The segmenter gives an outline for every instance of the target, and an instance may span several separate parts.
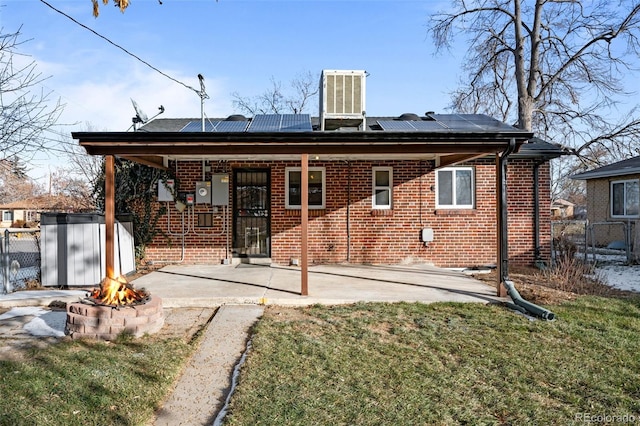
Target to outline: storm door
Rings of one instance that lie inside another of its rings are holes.
[[[234,169],[233,212],[233,254],[237,257],[270,257],[270,171],[266,169]]]

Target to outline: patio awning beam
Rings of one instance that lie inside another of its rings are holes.
[[[446,133],[384,132],[291,132],[279,134],[269,133],[231,133],[129,132],[75,132],[72,136],[92,155],[147,156],[190,155],[299,155],[312,153],[318,155],[344,154],[348,155],[367,154],[421,154],[425,153],[438,154],[491,154],[504,151],[512,138],[517,140],[517,148],[534,135],[528,132],[519,131],[507,133],[490,133],[454,132]]]
[[[163,169],[167,169],[164,164],[163,157],[161,156],[132,156],[122,155],[118,157],[128,160],[152,167],[157,168]]]
[[[453,152],[461,152],[467,154],[490,154],[503,151],[507,144],[495,142],[482,144],[457,142],[445,144],[439,143],[432,143],[378,144],[342,145],[329,145],[325,144],[313,145],[271,145],[267,144],[255,145],[244,145],[240,144],[232,145],[171,145],[149,144],[130,146],[121,146],[108,143],[84,143],[80,142],[90,155],[147,156],[151,154],[155,156],[164,155],[273,155],[299,155],[310,152],[320,155],[343,154],[416,154],[424,153],[443,154],[449,154]]]
[[[306,195],[308,188],[307,173],[309,154],[324,156],[348,156],[352,159],[383,155],[392,155],[398,158],[412,158],[418,155],[430,155],[439,159],[438,167],[454,164],[489,155],[496,155],[497,160],[503,152],[517,152],[522,145],[533,137],[533,133],[520,130],[487,133],[479,132],[337,132],[229,133],[197,132],[75,132],[71,134],[90,155],[105,155],[113,161],[114,155],[154,167],[166,168],[165,158],[172,156],[223,156],[227,158],[251,156],[262,156],[266,159],[287,155],[300,155],[302,170],[302,193]],[[302,273],[301,294],[307,294],[307,214],[303,196],[301,232],[302,257]],[[506,204],[498,198],[498,237],[502,236],[500,219],[506,216]],[[114,189],[115,182],[107,180],[107,194]],[[114,213],[108,209],[105,213],[108,219],[113,218]],[[505,178],[498,172],[498,184]],[[502,261],[501,253],[498,249],[498,264]],[[107,268],[114,263],[107,258]]]

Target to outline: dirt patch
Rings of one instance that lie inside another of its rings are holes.
[[[164,308],[165,320],[163,328],[156,334],[148,337],[152,339],[160,339],[177,338],[189,342],[193,341],[208,323],[216,312],[216,308]],[[39,337],[21,333],[7,334],[0,338],[0,360],[7,360],[20,361],[26,359],[32,350],[45,350],[48,346],[71,338],[67,337]],[[35,317],[19,317],[18,321],[13,319],[13,327],[16,331]],[[58,304],[50,310],[67,310]],[[0,311],[7,311],[7,308]]]
[[[556,305],[563,302],[574,300],[582,295],[590,295],[608,297],[632,297],[638,293],[615,289],[593,279],[587,278],[581,279],[579,283],[567,284],[566,275],[561,272],[542,271],[536,268],[522,268],[512,268],[509,273],[509,277],[522,297],[526,300],[536,304],[545,305]],[[497,271],[487,273],[472,275],[477,279],[495,287],[497,280]],[[565,290],[570,287],[573,291]]]
[[[4,338],[0,339],[0,361],[22,361],[26,360],[30,353],[35,350],[38,351],[44,350],[51,345],[59,342],[62,338],[48,337],[35,337],[31,338]]]

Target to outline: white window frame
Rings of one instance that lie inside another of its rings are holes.
[[[475,169],[472,167],[444,167],[436,170],[436,175],[435,179],[436,183],[436,195],[435,193],[436,208],[445,209],[474,209],[476,198],[475,194],[476,190],[475,185]],[[457,204],[455,195],[456,193],[456,171],[471,171],[471,204]],[[440,201],[439,172],[449,171],[453,172],[452,187],[452,196],[453,204],[440,204],[439,199]]]
[[[392,209],[393,203],[393,167],[372,167],[372,209],[388,210]],[[389,173],[389,184],[385,186],[380,186],[376,185],[376,171],[385,171]],[[376,197],[376,190],[389,190],[389,204],[377,204]]]
[[[6,222],[10,221],[13,221],[13,212],[10,210],[6,210],[2,211],[2,221]],[[7,220],[5,217],[6,214],[9,218]]]
[[[294,205],[290,204],[289,199],[290,190],[289,189],[289,182],[290,172],[301,172],[301,167],[285,167],[285,209],[301,209],[301,205]],[[309,167],[308,170],[310,172],[322,172],[322,205],[309,205],[309,209],[325,209],[326,201],[326,171],[325,167]]]
[[[627,179],[625,180],[616,180],[610,182],[610,194],[609,198],[610,208],[610,214],[612,218],[636,218],[640,217],[640,214],[630,215],[626,214],[627,206],[627,183],[636,183],[640,186],[640,179]],[[624,186],[624,214],[618,215],[614,214],[614,202],[613,198],[614,194],[614,189],[613,191],[614,184],[623,184]]]

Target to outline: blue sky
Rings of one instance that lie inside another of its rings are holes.
[[[272,77],[286,85],[297,75],[309,71],[318,76],[322,69],[365,69],[367,73],[367,115],[398,115],[404,112],[444,111],[448,101],[447,93],[456,86],[458,69],[455,59],[445,56],[434,57],[432,43],[426,32],[427,15],[439,4],[435,1],[314,1],[182,0],[134,0],[124,14],[111,5],[101,7],[100,17],[92,18],[90,0],[46,0],[51,4],[186,85],[198,88],[197,73],[204,74],[209,99],[204,110],[209,117],[221,117],[234,113],[231,93],[236,92],[244,96],[256,96],[269,87]],[[134,99],[150,117],[161,104],[167,109],[163,117],[199,117],[201,101],[194,92],[154,71],[122,51],[36,0],[0,0],[3,32],[16,31],[22,24],[23,39],[32,39],[20,49],[38,63],[38,70],[50,77],[44,85],[66,104],[62,122],[90,124],[99,130],[124,131],[130,126],[133,113],[130,98]],[[315,116],[317,108],[310,111]]]
[[[286,85],[301,73],[311,72],[318,77],[322,69],[363,69],[368,72],[366,106],[368,116],[399,115],[405,112],[445,111],[448,101],[447,93],[457,86],[460,58],[452,54],[434,57],[433,44],[427,34],[426,23],[428,14],[447,5],[447,1],[365,0],[288,0],[162,0],[133,0],[124,14],[112,5],[101,6],[100,17],[93,18],[91,0],[46,0],[50,4],[184,84],[199,89],[197,74],[204,74],[208,99],[204,105],[207,117],[224,117],[237,112],[232,106],[232,92],[252,98],[270,87],[272,78]],[[39,72],[48,77],[43,86],[55,101],[60,98],[65,107],[60,123],[73,125],[61,126],[59,131],[66,134],[74,130],[126,131],[134,114],[130,99],[134,99],[148,116],[156,114],[161,104],[166,110],[162,117],[200,117],[200,98],[193,91],[169,79],[37,0],[0,0],[0,25],[5,33],[16,32],[21,26],[22,40],[30,40],[20,47],[19,61],[35,61]],[[42,153],[32,160],[33,176],[46,176],[48,169],[60,162],[55,155]],[[317,105],[308,112],[317,116]]]

